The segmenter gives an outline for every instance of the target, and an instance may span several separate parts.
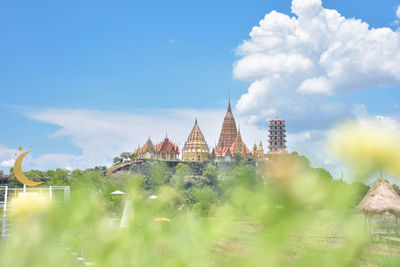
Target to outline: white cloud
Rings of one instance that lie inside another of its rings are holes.
[[[283,72],[291,74],[299,72],[305,72],[311,68],[312,64],[311,60],[298,54],[294,54],[290,55],[286,54],[267,55],[261,53],[253,54],[245,57],[234,65],[234,76],[239,79],[243,79],[250,80],[264,77],[267,75],[272,75],[278,72]]]
[[[363,104],[355,104],[354,106],[353,104],[353,109],[352,113],[358,118],[366,117],[368,114],[367,107]]]
[[[377,116],[372,117],[372,121],[373,120],[377,123],[383,125],[388,128],[394,130],[398,132],[400,132],[400,123],[395,119],[391,117],[379,115],[375,115]],[[367,123],[368,123],[368,121],[364,122]]]
[[[313,167],[321,167],[325,168],[330,171],[331,175],[335,178],[340,178],[341,172],[347,173],[347,168],[343,165],[338,163],[338,162],[330,153],[326,145],[327,138],[330,132],[329,130],[306,130],[301,132],[292,134],[290,132],[287,136],[287,145],[291,151],[296,151],[305,156],[309,159]]]
[[[399,19],[400,17],[400,4],[397,8],[396,13],[396,15]]]
[[[301,83],[297,91],[304,94],[314,93],[318,93],[329,94],[331,93],[332,88],[328,80],[324,77],[319,77],[317,78],[313,78],[305,80]]]
[[[0,143],[0,160],[10,159],[14,154],[15,153],[17,152],[17,149],[11,149],[4,145],[5,144]]]
[[[335,127],[331,128],[318,130],[307,130],[296,133],[288,133],[287,138],[288,146],[291,151],[297,151],[301,154],[307,156],[313,167],[322,167],[328,170],[334,178],[340,178],[343,173],[344,175],[344,179],[351,182],[353,180],[351,176],[350,166],[345,165],[338,159],[332,155],[331,147],[328,147],[328,141],[330,135],[334,134]],[[357,114],[357,117],[351,120],[351,123],[363,125],[369,129],[376,131],[376,127],[380,125],[387,129],[391,129],[397,132],[400,132],[400,121],[392,117],[379,115],[373,116],[369,116],[365,106],[360,104],[361,105],[354,105],[354,110]],[[375,180],[376,177],[370,177],[371,181]]]
[[[35,169],[42,170],[55,169],[59,168],[64,169],[68,169],[64,166],[73,166],[77,169],[84,169],[95,166],[92,164],[99,165],[105,165],[109,163],[107,161],[103,161],[99,158],[98,162],[91,160],[86,159],[81,155],[74,155],[62,153],[47,153],[49,154],[44,154],[37,157],[33,155],[31,160],[27,162],[25,170]]]
[[[1,166],[6,167],[12,167],[14,165],[15,161],[16,160],[12,158],[12,159],[7,160],[3,160],[0,164]]]
[[[252,82],[247,93],[243,94],[237,104],[237,110],[243,115],[247,115],[254,122],[262,122],[266,115],[281,116],[288,120],[306,122],[303,127],[295,130],[301,131],[309,127],[308,120],[315,120],[314,127],[320,128],[345,118],[351,113],[351,105],[339,102],[333,102],[329,96],[355,90],[388,84],[394,84],[400,82],[400,33],[384,27],[380,28],[370,28],[367,23],[357,19],[343,17],[335,10],[323,8],[321,0],[293,0],[292,7],[293,16],[273,11],[265,15],[258,25],[253,27],[250,33],[250,39],[245,41],[236,49],[236,53],[240,58],[234,63],[233,74],[235,78]],[[321,126],[320,121],[325,122]]]
[[[0,170],[4,171],[4,172],[8,173],[10,167],[12,167],[14,163],[15,158],[14,154],[19,150],[15,149],[11,149],[9,148],[5,145],[1,143],[0,144]]]
[[[288,147],[290,151],[294,150],[308,157],[316,168],[320,166],[326,168],[338,179],[343,171],[349,180],[347,168],[339,163],[330,154],[326,147],[326,140],[333,126],[348,119],[363,120],[367,118],[384,121],[385,124],[397,125],[395,118],[368,115],[367,107],[362,104],[354,104],[333,100],[332,96],[355,90],[386,84],[392,84],[400,81],[400,65],[398,64],[400,57],[400,32],[395,32],[387,28],[370,28],[367,23],[354,19],[347,19],[334,10],[324,9],[320,0],[293,0],[292,11],[296,16],[290,16],[274,11],[265,15],[258,25],[252,28],[249,40],[245,40],[235,51],[240,58],[233,64],[233,74],[235,78],[251,82],[247,93],[242,95],[236,106],[239,114],[250,122],[261,125],[266,123],[266,120],[272,117],[281,117],[285,119],[289,129],[288,138]]]

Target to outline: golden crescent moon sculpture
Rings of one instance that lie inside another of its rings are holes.
[[[24,158],[27,154],[31,152],[32,151],[27,151],[18,156],[14,164],[14,173],[17,179],[23,184],[30,186],[35,186],[40,184],[43,182],[36,182],[31,180],[25,176],[22,170],[22,162]]]

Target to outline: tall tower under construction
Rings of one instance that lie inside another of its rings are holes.
[[[286,151],[286,137],[285,120],[279,119],[278,118],[269,121],[269,136],[268,134],[269,140],[269,144],[268,149],[269,147],[269,153],[281,153]]]

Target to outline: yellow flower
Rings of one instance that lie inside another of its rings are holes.
[[[334,155],[341,159],[345,162],[349,164],[353,171],[361,175],[368,175],[380,169],[390,172],[395,175],[400,175],[400,132],[395,128],[388,125],[381,121],[364,119],[359,121],[349,122],[334,129],[329,139],[329,146]]]
[[[30,192],[28,193],[20,193],[18,197],[12,200],[10,207],[10,215],[14,218],[19,221],[24,221],[28,218],[37,215],[41,214],[49,209],[50,203],[49,199],[42,197],[40,197],[38,193]]]

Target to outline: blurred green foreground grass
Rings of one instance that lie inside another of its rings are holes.
[[[150,193],[143,188],[143,177],[136,175],[129,177],[125,190],[132,201],[131,217],[127,228],[119,228],[118,222],[111,227],[109,218],[121,218],[124,199],[110,202],[97,187],[94,179],[82,176],[80,180],[72,185],[71,197],[69,203],[52,203],[30,212],[33,202],[19,203],[28,207],[18,208],[14,215],[11,236],[0,243],[0,266],[77,266],[90,262],[97,266],[280,266],[284,265],[303,266],[361,266],[383,261],[389,256],[392,264],[393,256],[385,251],[371,248],[370,235],[366,232],[363,216],[355,212],[352,204],[359,195],[350,187],[342,188],[306,173],[290,179],[295,188],[291,188],[283,178],[271,179],[266,186],[262,180],[256,185],[242,182],[247,179],[248,172],[243,172],[243,176],[232,177],[225,189],[223,199],[210,202],[210,194],[207,190],[201,193],[195,205],[189,205],[178,188],[171,186],[159,186],[154,192],[158,199],[149,199]],[[171,222],[153,221],[159,217],[171,218]],[[90,174],[101,179],[102,173]],[[77,257],[85,257],[84,261],[78,261]],[[303,183],[297,183],[295,179],[301,179]],[[25,214],[18,214],[19,210]]]

